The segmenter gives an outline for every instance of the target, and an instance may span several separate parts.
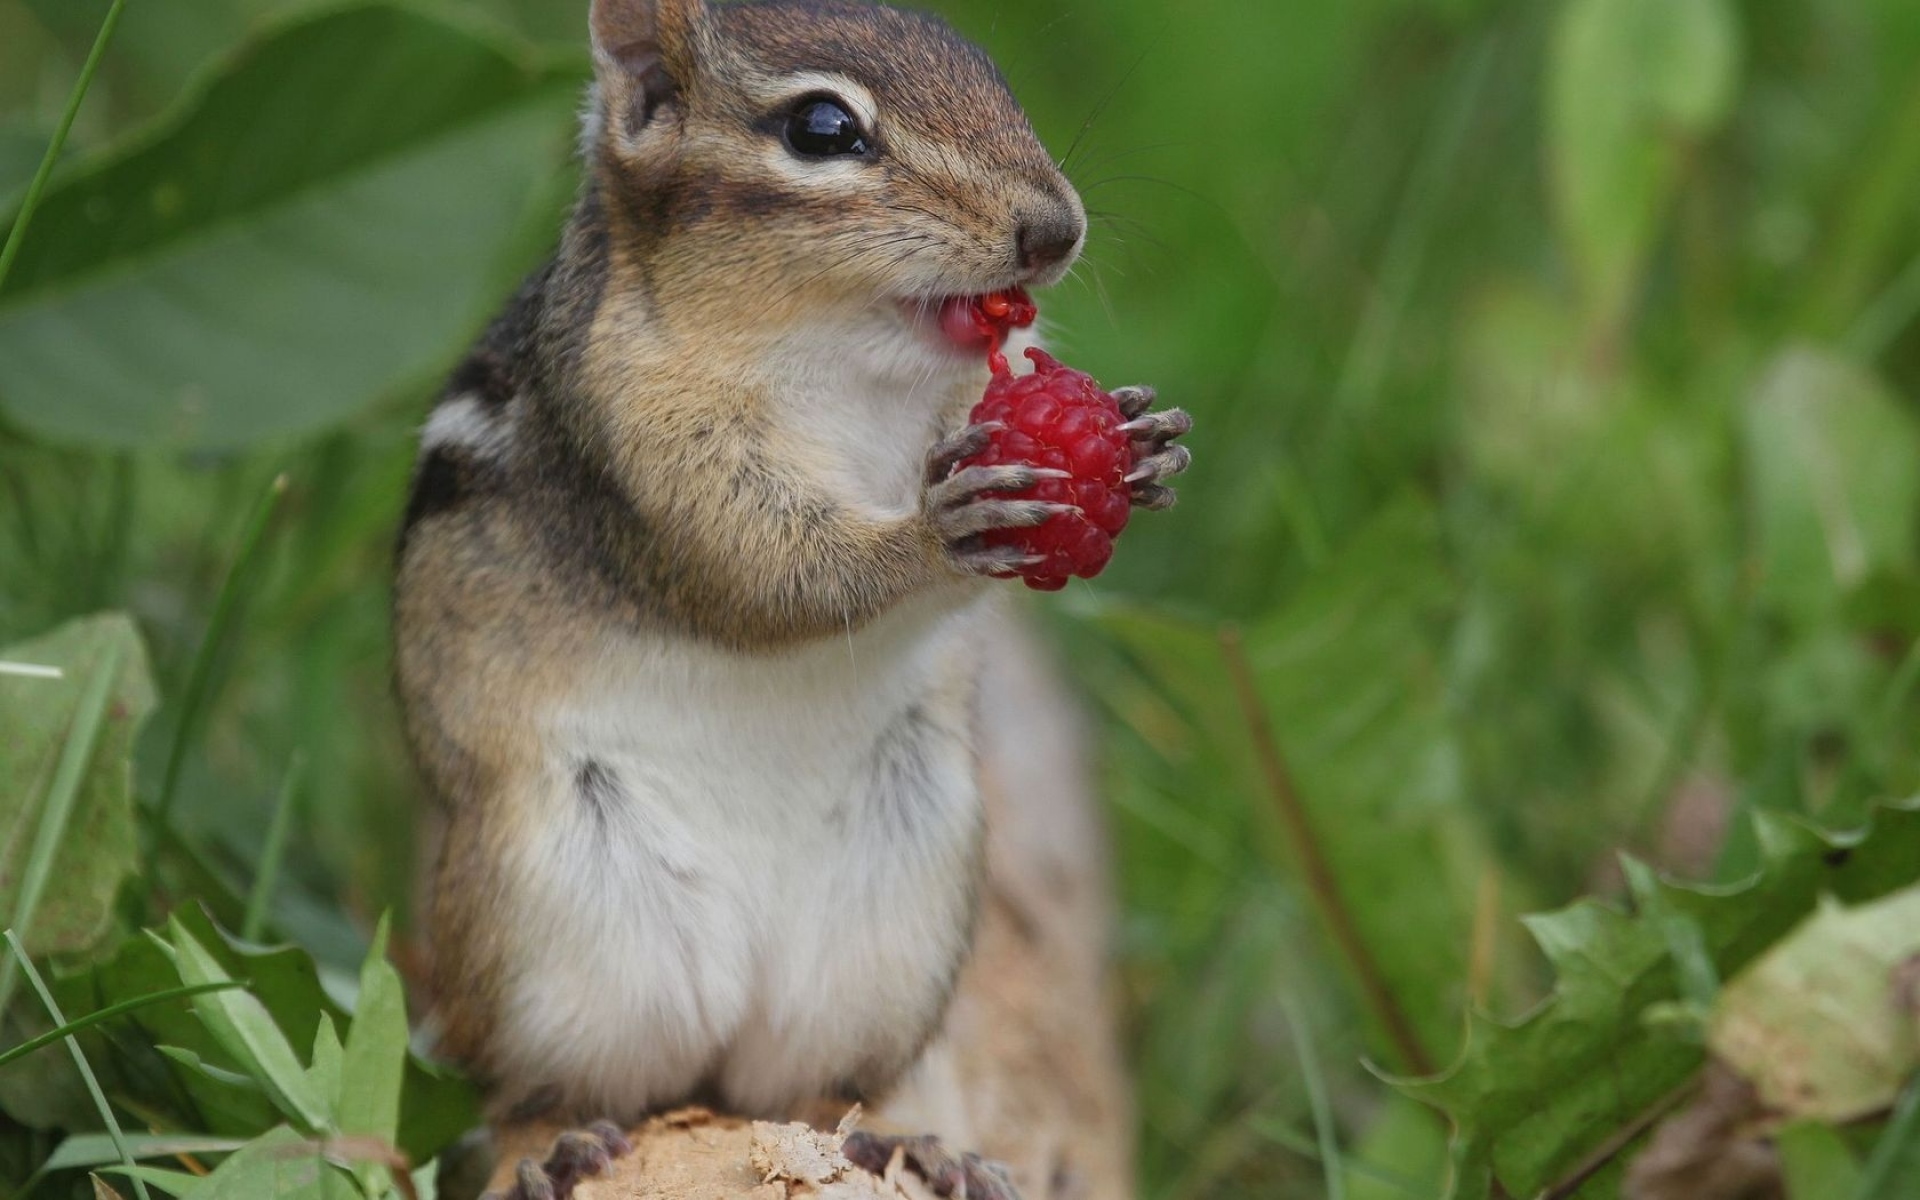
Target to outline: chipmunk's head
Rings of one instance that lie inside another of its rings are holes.
[[[586,145],[613,238],[615,269],[642,283],[669,327],[683,316],[707,329],[855,326],[870,336],[882,325],[929,353],[958,354],[939,332],[942,302],[1017,285],[1044,286],[1062,278],[1079,252],[1087,226],[1084,208],[985,54],[934,17],[845,0],[772,0],[724,4],[693,0],[593,0],[592,28],[597,85]]]

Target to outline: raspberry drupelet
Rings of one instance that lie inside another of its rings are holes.
[[[1017,288],[947,301],[939,313],[944,333],[958,347],[985,350],[992,376],[979,403],[970,412],[970,431],[978,448],[952,464],[953,474],[970,467],[1037,467],[1044,475],[1026,488],[996,493],[1008,500],[1038,500],[1060,508],[1038,525],[994,529],[978,536],[982,547],[1013,549],[991,573],[1003,577],[1020,577],[1034,590],[1059,591],[1071,577],[1092,578],[1112,557],[1114,540],[1127,525],[1133,505],[1162,509],[1172,504],[1175,494],[1161,480],[1184,469],[1190,457],[1185,449],[1169,444],[1192,426],[1187,414],[1175,408],[1151,413],[1152,389],[1127,387],[1109,394],[1088,374],[1068,367],[1036,347],[1024,351],[1034,370],[1016,377],[1001,349],[1013,330],[1033,324],[1038,310],[1027,293]]]
[[[987,447],[962,465],[1026,464],[1063,472],[1069,477],[1044,479],[1028,489],[1007,495],[1011,499],[1034,499],[1074,505],[1079,511],[1058,513],[1036,527],[990,531],[983,539],[989,545],[1015,545],[1039,561],[1015,569],[1031,589],[1051,591],[1064,587],[1069,577],[1092,578],[1104,568],[1113,553],[1113,539],[1126,527],[1132,509],[1128,475],[1136,463],[1120,405],[1087,374],[1066,366],[1035,347],[1024,352],[1035,368],[1031,375],[1015,376],[997,349],[991,356],[994,374],[980,403],[971,412],[972,423],[998,426]]]

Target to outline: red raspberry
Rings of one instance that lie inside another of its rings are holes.
[[[990,356],[994,374],[981,401],[971,410],[971,423],[1000,423],[987,448],[960,466],[1023,464],[1069,471],[1071,479],[1045,479],[1028,489],[999,496],[1076,504],[1081,512],[1057,514],[1036,527],[992,530],[982,536],[984,544],[1017,546],[1044,561],[1014,570],[1033,589],[1047,591],[1062,589],[1071,575],[1090,579],[1102,570],[1112,555],[1114,538],[1126,527],[1131,511],[1130,488],[1124,478],[1134,465],[1133,451],[1118,404],[1089,374],[1067,367],[1036,347],[1024,352],[1035,368],[1032,374],[1015,377],[997,348]]]
[[[997,351],[1014,329],[1031,326],[1037,316],[1037,307],[1027,292],[1018,287],[1001,291],[966,297],[952,297],[941,306],[940,315],[942,329],[955,345]]]

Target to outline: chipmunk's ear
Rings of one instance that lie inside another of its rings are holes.
[[[621,100],[612,110],[627,114],[633,131],[645,125],[661,105],[673,99],[691,77],[700,59],[700,43],[709,18],[704,0],[593,0],[590,18],[594,60],[603,88],[609,89]]]

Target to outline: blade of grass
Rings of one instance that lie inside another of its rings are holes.
[[[135,1162],[116,1117],[75,1037],[68,1035],[67,1044],[76,1066],[119,1153],[122,1164],[130,1170],[134,1168]],[[67,1020],[28,956],[15,931],[9,928],[4,936],[12,951],[12,955],[56,1025],[66,1025]],[[152,1200],[144,1184],[136,1175],[133,1180],[135,1190],[142,1200]]]
[[[1457,178],[1460,153],[1494,59],[1496,41],[1487,37],[1464,54],[1444,101],[1433,118],[1416,165],[1393,218],[1393,226],[1367,306],[1343,364],[1331,409],[1339,417],[1372,408],[1384,380],[1388,359],[1423,266],[1444,197]]]
[[[247,1139],[169,1134],[128,1134],[124,1140],[136,1159],[187,1157],[204,1154],[226,1154],[242,1148],[247,1144]],[[109,1165],[120,1160],[109,1136],[78,1133],[63,1140],[43,1166],[43,1170],[78,1169]]]
[[[1803,327],[1817,334],[1843,333],[1849,316],[1867,302],[1881,263],[1892,257],[1909,227],[1916,175],[1920,173],[1920,79],[1915,79],[1901,102],[1884,105],[1881,127],[1870,132],[1864,153],[1858,155],[1861,174],[1847,190],[1845,206],[1826,223],[1832,234],[1832,246],[1818,275],[1804,289]]]
[[[1847,334],[1846,345],[1862,363],[1872,363],[1881,358],[1901,335],[1920,315],[1920,257],[1916,257],[1880,294],[1858,318]]]
[[[1909,1084],[1868,1158],[1854,1200],[1909,1200],[1920,1185],[1920,1080]]]
[[[246,982],[235,980],[172,988],[116,1003],[27,1040],[0,1053],[0,1070],[23,1057],[61,1040],[65,1037],[106,1021],[157,1004],[209,992],[244,987]]]
[[[1386,974],[1364,938],[1315,830],[1275,736],[1238,628],[1223,624],[1217,633],[1218,642],[1263,780],[1300,863],[1306,892],[1337,950],[1358,982],[1363,998],[1411,1075],[1436,1075],[1438,1067],[1387,980]]]
[[[5,245],[0,251],[0,285],[4,285],[45,187],[60,156],[79,109],[121,17],[126,0],[113,0],[80,73],[52,139],[27,189]]]
[[[284,776],[252,889],[249,895],[242,927],[242,936],[249,941],[259,941],[265,929],[268,907],[285,853],[295,803],[304,773],[304,756],[295,751]]]
[[[1327,1200],[1344,1200],[1346,1168],[1339,1144],[1323,1069],[1306,1030],[1306,1025],[1298,1003],[1290,996],[1282,995],[1280,1003],[1299,1064],[1317,1137],[1319,1156],[1325,1179]]]
[[[89,574],[93,597],[91,607],[104,608],[115,606],[123,587],[136,512],[137,466],[132,455],[124,451],[114,456],[108,481],[106,510]]]
[[[39,508],[26,478],[27,472],[13,468],[11,463],[0,459],[0,480],[4,481],[9,496],[18,543],[24,558],[23,566],[40,566],[43,558],[43,541],[40,531]]]
[[[121,665],[122,645],[110,641],[80,695],[41,811],[8,927],[24,937],[30,929],[64,838],[97,737],[108,710],[113,687]],[[6,1010],[17,982],[12,959],[0,961],[0,1013]]]
[[[1309,1137],[1275,1120],[1261,1119],[1251,1122],[1251,1128],[1262,1137],[1289,1151],[1316,1164],[1324,1161],[1317,1139]],[[1432,1185],[1358,1159],[1346,1158],[1343,1165],[1354,1174],[1375,1181],[1416,1200],[1431,1200]]]
[[[269,523],[288,487],[286,474],[277,474],[248,517],[234,558],[219,593],[205,635],[190,668],[155,810],[156,821],[163,826],[169,824],[185,754],[207,699],[214,659],[225,634]]]

